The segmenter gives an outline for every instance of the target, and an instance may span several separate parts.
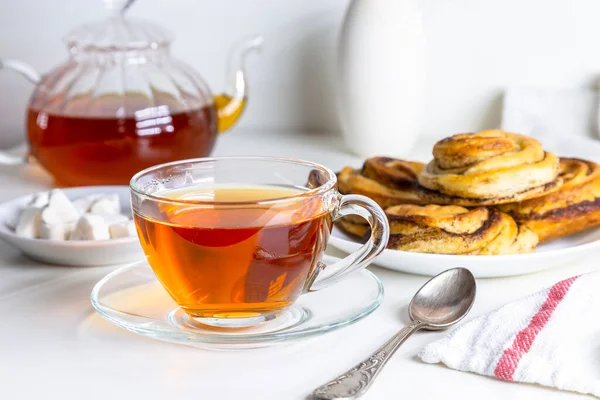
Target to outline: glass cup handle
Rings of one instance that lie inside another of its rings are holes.
[[[385,249],[389,236],[389,224],[385,213],[377,203],[367,197],[359,195],[347,195],[342,197],[333,215],[334,221],[345,216],[352,215],[357,215],[362,217],[367,220],[371,228],[371,236],[367,242],[354,252],[338,262],[328,266],[323,263],[319,263],[316,267],[306,286],[308,288],[307,292],[318,291],[338,282],[349,274],[363,268]],[[319,279],[318,277],[325,268],[334,268],[336,272],[328,276]]]

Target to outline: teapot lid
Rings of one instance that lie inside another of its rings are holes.
[[[87,50],[119,51],[149,49],[154,49],[168,45],[172,41],[172,36],[168,31],[157,25],[149,22],[129,19],[125,18],[125,13],[135,0],[103,0],[106,8],[112,13],[106,20],[85,24],[76,28],[66,35],[64,39],[69,48]]]

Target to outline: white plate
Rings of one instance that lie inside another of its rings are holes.
[[[583,232],[539,246],[535,253],[514,255],[480,256],[449,255],[417,253],[386,249],[374,262],[378,266],[398,271],[415,274],[433,276],[450,268],[459,267],[466,267],[478,278],[505,277],[532,273],[564,265],[582,257],[591,255],[600,250],[600,228]],[[361,244],[335,227],[329,241],[330,245],[348,253],[355,251]]]
[[[28,195],[0,204],[0,238],[16,248],[29,257],[46,263],[76,266],[93,266],[126,263],[143,259],[144,255],[137,237],[124,238],[98,241],[60,241],[24,238],[16,235],[10,226],[17,218],[22,209],[31,199],[33,195]],[[118,193],[125,215],[131,215],[129,188],[125,186],[94,186],[90,187],[67,188],[62,189],[68,198],[73,199],[95,193]]]

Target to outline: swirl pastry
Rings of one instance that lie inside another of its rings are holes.
[[[417,195],[414,188],[417,183],[417,176],[425,165],[422,163],[382,157],[376,157],[366,160],[361,170],[346,167],[338,173],[338,188],[341,194],[358,194],[366,196],[378,203],[384,209],[391,206],[401,204],[424,204]],[[352,235],[362,237],[368,232],[369,226],[364,219],[354,216],[347,216],[336,222],[343,230]]]
[[[370,230],[369,224],[363,219],[357,216],[352,215],[346,216],[337,221],[336,220],[336,225],[349,235],[359,238],[364,238]]]
[[[387,248],[413,252],[448,254],[481,255],[515,254],[533,252],[538,242],[537,235],[526,226],[517,224],[512,217],[493,208],[479,207],[470,210],[460,206],[443,206],[429,205],[424,207],[413,205],[399,205],[387,209],[386,213],[390,222],[390,236]]]
[[[338,173],[338,187],[341,194],[358,194],[366,196],[375,201],[383,208],[399,204],[423,204],[422,200],[416,194],[414,188],[417,182],[417,177],[424,166],[423,163],[401,160],[384,157],[376,157],[366,160],[361,170],[346,167]]]
[[[538,234],[541,242],[546,242],[550,240],[569,235],[579,231],[600,225],[600,165],[588,161],[572,158],[560,158],[561,176],[564,182],[559,190],[544,196],[517,203],[506,204],[498,207],[503,211],[510,214],[518,221],[525,224]]]
[[[442,140],[435,144],[433,151],[434,159],[423,169],[418,178],[420,186],[419,193],[423,200],[435,204],[450,204],[466,206],[491,205],[510,203],[544,195],[558,189],[562,181],[559,175],[559,160],[553,153],[545,152],[538,141],[527,136],[496,130],[490,130],[471,134],[458,134]]]

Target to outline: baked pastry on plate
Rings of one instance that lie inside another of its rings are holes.
[[[419,185],[419,195],[424,202],[431,204],[449,204],[467,206],[492,205],[503,204],[541,196],[556,190],[561,186],[562,180],[559,176],[559,159],[552,153],[544,151],[540,143],[535,139],[527,136],[496,130],[489,130],[477,133],[455,135],[437,142],[432,150],[434,158],[421,172],[418,178]]]
[[[544,196],[516,203],[512,203],[499,206],[499,209],[513,216],[517,221],[526,225],[537,233],[541,242],[545,242],[572,234],[579,231],[594,227],[600,226],[600,165],[589,161],[573,158],[560,158],[560,176],[564,182],[560,189]]]
[[[424,204],[414,191],[417,183],[417,176],[424,166],[423,163],[402,160],[384,157],[375,157],[366,160],[361,169],[355,169],[347,166],[338,173],[338,188],[341,194],[358,194],[366,196],[378,203],[384,209],[391,206],[401,204]],[[369,226],[365,220],[357,216],[347,216],[336,222],[339,227],[351,235],[362,238],[369,232]]]
[[[444,206],[430,205],[426,206],[406,205],[399,205],[387,209],[386,213],[390,222],[390,236],[387,248],[392,249],[413,252],[445,254],[480,255],[490,255],[528,253],[534,251],[538,242],[537,235],[527,227],[516,223],[512,217],[493,208],[479,207],[470,210],[460,206]]]
[[[358,216],[353,215],[349,215],[342,218],[335,222],[335,225],[339,227],[341,230],[350,235],[360,239],[364,238],[370,231],[370,225],[362,218]]]
[[[414,189],[417,182],[417,176],[424,166],[424,163],[381,157],[375,157],[366,160],[361,170],[345,167],[338,174],[338,187],[341,194],[358,194],[366,196],[375,201],[383,208],[399,204],[423,204],[422,200],[418,197]]]

